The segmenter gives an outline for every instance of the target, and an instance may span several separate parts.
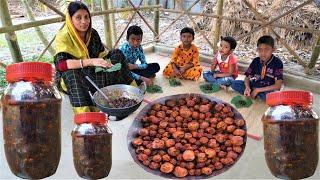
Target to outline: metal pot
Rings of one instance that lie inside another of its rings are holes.
[[[115,108],[107,107],[104,102],[105,98],[97,91],[92,95],[89,91],[89,93],[94,104],[103,112],[109,115],[110,116],[114,116],[119,120],[120,120],[126,117],[132,113],[137,109],[138,109],[142,102],[144,98],[144,95],[146,90],[146,86],[143,82],[142,87],[140,87],[140,88],[129,85],[123,84],[112,85],[99,89],[102,91],[107,95],[109,99],[114,99],[122,97],[125,97],[130,99],[134,99],[137,103],[131,106],[122,108]]]

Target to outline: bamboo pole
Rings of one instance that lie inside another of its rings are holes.
[[[294,8],[293,8],[290,10],[282,14],[267,22],[266,20],[265,23],[258,27],[257,27],[249,32],[243,35],[238,38],[239,40],[244,38],[253,33],[261,29],[262,28],[267,26],[271,24],[281,18],[299,9],[308,4],[309,4],[315,0],[307,0],[307,1]]]
[[[21,62],[23,61],[22,56],[17,39],[16,35],[14,32],[10,32],[5,34],[5,37],[7,41],[11,53],[12,59],[13,57],[13,62]],[[1,21],[3,26],[12,26],[12,22],[11,20],[7,2],[6,0],[0,0],[0,13]]]
[[[320,36],[318,36],[317,42],[312,52],[311,58],[309,64],[308,63],[308,68],[310,69],[314,68],[319,57],[320,53]]]
[[[267,26],[267,27],[277,38],[281,43],[282,44],[286,47],[290,54],[294,56],[297,60],[299,63],[300,64],[304,67],[306,67],[306,63],[302,61],[302,60],[295,52],[285,41],[284,39],[279,36],[277,32],[273,31],[275,30],[271,28]],[[243,0],[243,1],[257,17],[260,20],[264,23],[268,23],[267,22],[261,14],[246,0]]]
[[[52,18],[43,20],[39,20],[34,22],[29,22],[16,25],[8,25],[0,28],[0,34],[5,33],[7,33],[22,30],[34,27],[36,27],[44,25],[56,23],[64,21],[63,20],[63,18],[59,17],[57,18]]]
[[[128,0],[131,5],[135,10],[140,17],[145,23],[148,27],[154,34],[158,35],[152,27],[151,25],[150,27],[150,25],[142,15],[139,11],[137,8],[136,10],[136,8],[132,2],[131,0]]]
[[[305,28],[292,26],[290,25],[273,23],[273,24],[268,25],[271,27],[276,27],[291,30],[301,31],[310,33],[315,34],[320,34],[320,30],[316,29]],[[265,24],[261,22],[262,21],[246,19],[229,17],[227,16],[221,16],[222,20],[235,21],[247,23],[261,25]],[[195,13],[191,12],[190,13],[186,13],[184,14],[188,14],[196,16],[201,16],[215,18],[217,18],[220,17],[214,14]],[[174,13],[183,13],[184,11],[175,10],[169,9],[160,8],[159,11]]]
[[[134,18],[137,12],[138,11],[134,11],[129,21],[126,25],[126,26],[122,32],[121,33],[119,37],[114,45],[114,48],[117,46],[120,40],[124,34]],[[140,6],[142,4],[143,0],[140,0],[139,5]]]
[[[112,13],[110,14],[111,30],[112,37],[111,41],[112,39],[112,44],[115,44],[117,37],[117,32],[115,22],[115,17],[114,13]],[[114,9],[114,4],[113,0],[108,0],[109,7],[109,11],[111,9]]]
[[[214,46],[207,37],[203,31],[203,30],[200,29],[198,25],[193,19],[191,16],[192,15],[187,14],[189,18],[194,25],[195,26],[199,29],[200,34],[204,37],[207,42],[211,47],[212,48],[214,48]]]
[[[5,68],[8,66],[1,61],[3,60],[0,60],[0,67]]]
[[[55,39],[56,35],[51,39],[51,40],[44,50],[42,52],[39,57],[38,57],[36,61],[40,61],[41,58],[52,44]],[[64,24],[60,27],[59,31],[60,30],[64,27],[65,23],[62,23]]]
[[[50,9],[57,13],[58,14],[62,17],[65,18],[65,14],[60,11],[52,5],[46,1],[44,0],[37,0],[42,3]]]
[[[189,12],[200,0],[195,0],[197,1],[193,2],[193,4],[188,7],[187,10],[183,11],[179,11],[179,13],[182,13],[177,17],[175,17],[177,18],[173,20],[169,25],[170,26],[168,26],[161,32],[160,33],[156,38],[155,36],[155,39],[159,39],[161,35],[165,32],[177,21],[185,14]]]
[[[220,39],[221,31],[222,18],[221,17],[223,14],[223,7],[224,1],[222,0],[218,0],[216,7],[217,5],[217,15],[220,16],[216,19],[216,23],[214,35],[214,39],[213,50],[214,52],[217,51],[218,48],[217,45]]]
[[[158,33],[159,35],[159,26],[160,14],[158,9],[156,9],[154,13],[155,14],[154,23],[154,27],[156,34],[154,34],[154,38],[158,37],[157,36]],[[160,5],[160,0],[156,0],[156,5]],[[159,40],[159,38],[156,39]]]
[[[106,13],[104,16],[104,25],[105,35],[106,45],[110,50],[112,46],[112,36],[110,26],[110,20],[109,13]],[[107,0],[101,0],[102,11],[103,10],[108,10],[108,4]]]
[[[34,27],[39,26],[56,23],[65,21],[64,20],[64,16],[62,17],[58,17],[41,20],[40,20],[33,22],[22,23],[17,25],[8,26],[0,27],[0,34],[5,33],[17,31]],[[103,15],[107,13],[117,13],[122,12],[133,11],[136,9],[132,8],[123,8],[119,9],[115,9],[102,11],[99,11],[91,13],[92,16],[98,16]],[[151,9],[158,8],[161,6],[151,6],[149,7],[143,7],[137,8],[138,10]],[[42,0],[38,0],[40,1]],[[60,13],[59,14],[60,16]]]
[[[34,22],[35,20],[35,18],[29,5],[28,0],[22,0],[22,2],[26,10],[27,15],[30,21]],[[41,27],[34,27],[37,34],[39,38],[45,47],[49,45],[49,43],[47,39],[40,28]],[[55,53],[54,49],[50,46],[49,46],[48,50],[52,56],[55,54]]]
[[[95,16],[104,15],[108,13],[110,14],[112,13],[116,13],[125,12],[139,10],[145,10],[159,8],[161,7],[158,5],[150,5],[152,6],[142,7],[144,6],[140,7],[135,7],[137,8],[131,7],[125,8],[115,9],[107,10],[97,11],[90,14],[93,16]]]

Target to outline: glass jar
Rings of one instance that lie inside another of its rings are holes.
[[[264,135],[264,140],[265,158],[268,166],[272,174],[278,178],[291,179],[302,179],[313,175],[316,169],[319,157],[318,144],[319,118],[312,109],[313,97],[312,93],[304,91],[281,91],[279,92],[274,92],[267,95],[266,103],[270,106],[262,118]]]
[[[3,107],[3,127],[4,145],[6,158],[12,173],[19,177],[36,179],[48,177],[55,173],[60,160],[61,148],[61,97],[57,89],[53,83],[53,68],[49,63],[35,62],[24,62],[17,63],[7,66],[6,71],[6,79],[9,84],[5,90],[1,100]]]
[[[107,127],[107,118],[105,114],[100,112],[86,112],[86,113],[75,114],[74,120],[77,125],[70,135],[72,135],[73,151],[73,159],[75,168],[79,176],[83,178],[90,179],[98,179],[106,177],[109,173],[111,168],[112,162],[112,134],[111,130]]]

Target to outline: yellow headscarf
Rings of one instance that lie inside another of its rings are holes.
[[[90,21],[90,26],[88,32],[87,30],[86,38],[86,42],[83,42],[79,36],[75,28],[72,23],[69,13],[66,13],[66,22],[65,20],[66,25],[57,33],[55,40],[55,47],[56,53],[55,55],[59,53],[64,52],[71,54],[73,56],[78,59],[87,59],[89,58],[89,54],[88,49],[87,47],[90,41],[92,29],[91,31],[91,23]]]

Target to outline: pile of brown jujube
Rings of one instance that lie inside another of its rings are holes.
[[[134,148],[137,155],[137,159],[150,168],[154,170],[159,170],[163,173],[172,174],[177,177],[194,176],[209,176],[215,171],[234,164],[238,157],[243,151],[246,136],[245,123],[244,119],[234,119],[235,115],[230,106],[222,103],[214,102],[204,98],[193,96],[185,98],[166,100],[164,104],[154,104],[145,116],[141,120],[143,126],[132,142]]]

